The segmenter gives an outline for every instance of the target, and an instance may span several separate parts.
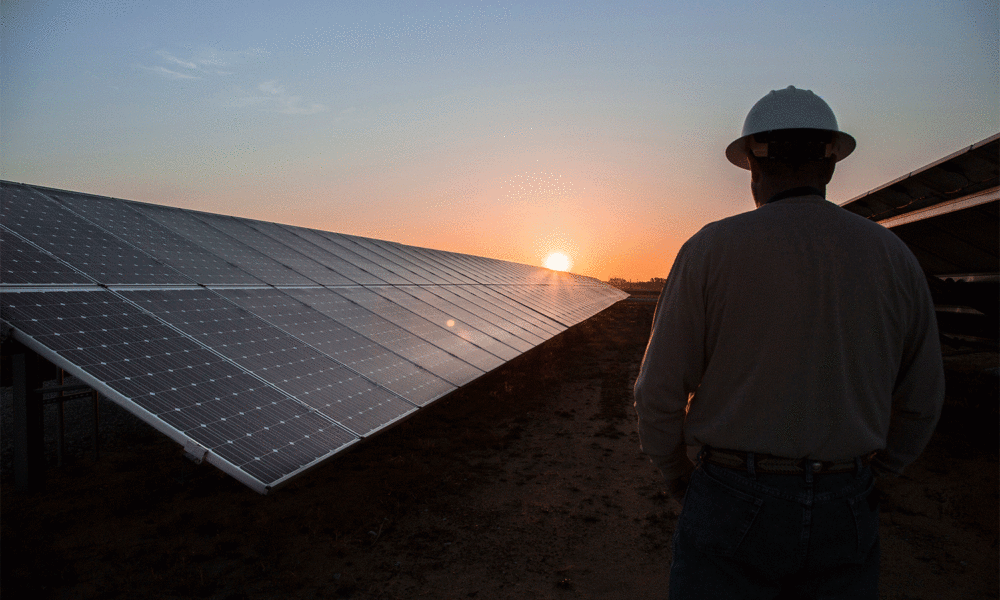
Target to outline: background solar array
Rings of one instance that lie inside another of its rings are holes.
[[[0,181],[0,316],[19,340],[261,494],[521,354],[627,296],[594,279],[508,262],[290,226]]]

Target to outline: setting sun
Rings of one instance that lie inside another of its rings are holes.
[[[544,262],[544,266],[549,269],[559,271],[568,271],[572,265],[572,261],[566,254],[559,252],[555,252],[548,255]]]

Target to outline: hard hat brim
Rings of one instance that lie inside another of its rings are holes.
[[[727,146],[725,153],[728,160],[736,166],[746,170],[750,169],[749,161],[747,156],[749,151],[748,146],[748,141],[755,134],[748,134],[737,139]],[[833,141],[833,154],[835,158],[835,162],[842,160],[851,154],[856,147],[856,140],[851,136],[843,132],[834,130],[829,132],[834,136]]]

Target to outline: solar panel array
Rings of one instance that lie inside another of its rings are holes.
[[[591,278],[508,262],[310,229],[0,181],[0,316],[15,338],[185,446],[190,454],[212,463],[261,494],[490,371],[627,296]]]

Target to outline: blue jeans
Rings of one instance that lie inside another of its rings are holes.
[[[699,462],[690,480],[673,540],[673,561],[669,578],[670,600],[733,599],[877,599],[879,571],[878,496],[870,468],[865,466],[851,473],[813,474],[811,469],[800,475],[752,473]]]

